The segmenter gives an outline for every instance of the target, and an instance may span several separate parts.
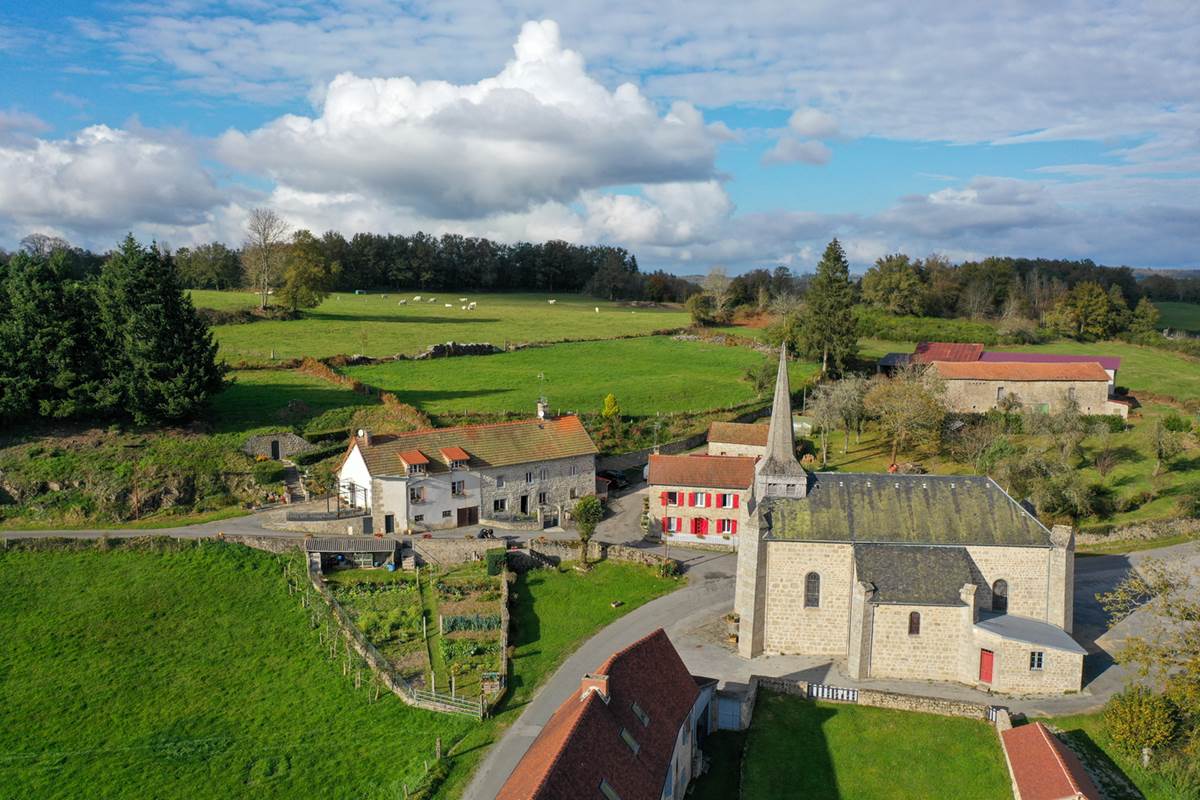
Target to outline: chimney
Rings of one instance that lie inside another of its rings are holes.
[[[537,409],[537,418],[544,420],[548,414],[548,404],[546,398],[542,396],[537,402],[536,411]]]
[[[372,441],[370,432],[366,429],[359,428],[357,432],[357,439],[365,446],[371,446]]]
[[[595,692],[606,704],[609,702],[608,683],[608,675],[594,675],[589,673],[584,676],[581,681],[581,686],[580,701],[585,700],[587,696],[590,692]]]

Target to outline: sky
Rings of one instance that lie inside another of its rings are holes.
[[[1200,4],[1193,0],[1133,2],[742,2],[578,0],[556,4],[523,0],[302,0],[284,5],[257,0],[34,1],[0,0],[0,246],[12,250],[28,232],[48,233],[103,251],[129,232],[177,247],[215,240],[240,245],[250,208],[273,207],[293,226],[319,232],[464,233],[507,241],[559,239],[626,246],[647,269],[699,275],[718,265],[733,273],[781,264],[809,272],[835,235],[859,271],[887,252],[942,253],[956,260],[994,255],[1071,258],[1142,267],[1200,267]]]

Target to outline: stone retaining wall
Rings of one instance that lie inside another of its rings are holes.
[[[1149,523],[1124,526],[1105,533],[1077,532],[1076,537],[1076,545],[1092,545],[1116,542],[1150,540],[1172,536],[1185,535],[1200,537],[1200,519],[1186,519],[1182,518]]]
[[[635,563],[651,566],[658,566],[668,561],[678,562],[650,551],[618,544],[612,544],[591,540],[588,545],[588,561],[610,560]],[[555,565],[561,561],[581,559],[582,541],[557,541],[531,542],[529,548],[536,558],[540,557]]]

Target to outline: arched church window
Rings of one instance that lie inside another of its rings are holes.
[[[920,634],[921,614],[914,611],[909,614],[908,629],[908,634],[911,636],[915,636]]]
[[[1003,579],[998,579],[993,583],[992,590],[992,612],[1006,613],[1008,605],[1008,587],[1007,582]]]
[[[814,572],[809,572],[805,578],[805,586],[804,607],[809,608],[816,608],[820,606],[820,577],[818,573]]]

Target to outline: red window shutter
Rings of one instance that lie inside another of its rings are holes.
[[[733,497],[733,508],[739,508],[739,496],[736,492],[732,495]]]
[[[661,494],[661,502],[664,507],[668,505],[668,493],[664,491]]]
[[[731,520],[730,524],[731,526],[730,530],[731,534],[737,534],[737,520]]]
[[[696,503],[696,493],[692,492],[688,492],[688,503],[689,507],[694,507]]]
[[[711,507],[714,505],[713,494],[706,494],[706,506]]]
[[[709,531],[709,520],[704,518],[703,523],[703,531],[706,535]]]
[[[668,530],[668,518],[664,516],[661,520],[661,527],[664,532]]]

